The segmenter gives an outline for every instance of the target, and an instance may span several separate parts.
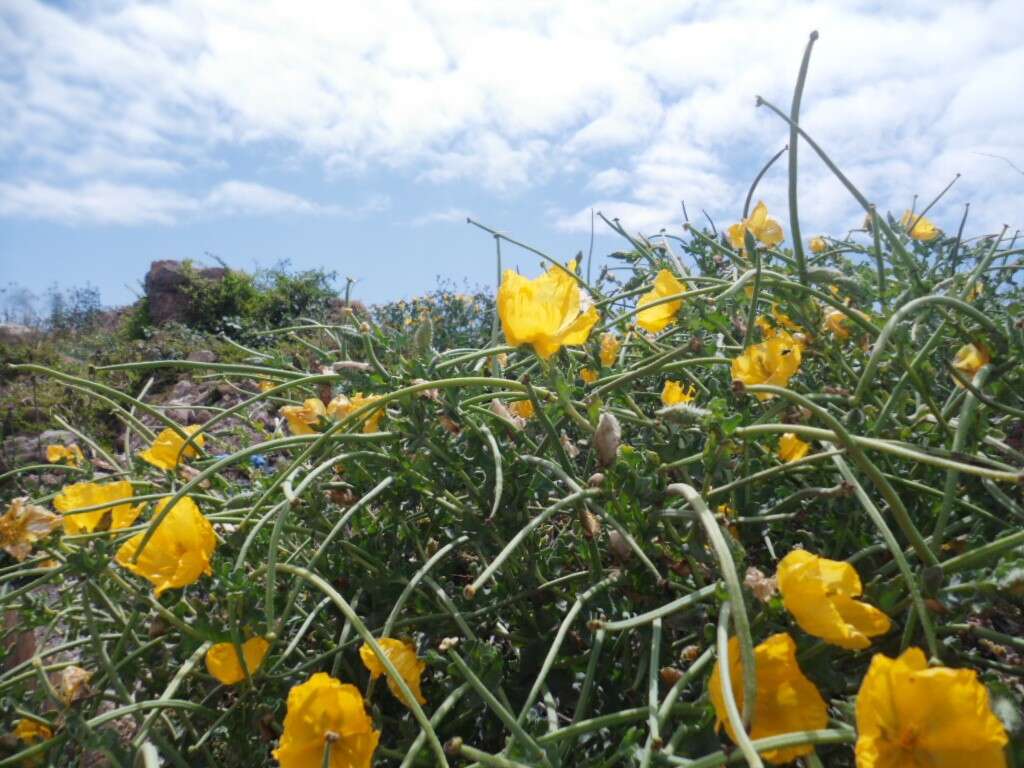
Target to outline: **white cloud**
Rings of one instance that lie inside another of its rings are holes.
[[[410,225],[414,227],[419,227],[437,223],[451,223],[464,222],[471,217],[471,213],[467,209],[453,208],[431,212],[415,217],[410,221]]]
[[[192,196],[171,189],[102,182],[92,182],[73,187],[62,187],[31,181],[19,183],[0,183],[0,216],[45,220],[71,224],[91,223],[109,225],[170,224],[185,217],[236,216],[261,216],[286,214],[342,216],[355,219],[386,209],[391,203],[386,197],[374,196],[356,208],[319,204],[293,194],[255,183],[232,180],[218,184],[204,195]]]
[[[554,223],[568,230],[588,231],[592,206],[636,229],[678,224],[681,198],[721,219],[735,218],[756,168],[788,140],[784,124],[753,101],[758,93],[787,111],[799,59],[811,28],[822,32],[812,60],[801,121],[868,196],[884,207],[904,206],[915,192],[931,196],[959,170],[963,177],[937,213],[940,223],[956,222],[962,202],[971,200],[977,227],[991,227],[1024,209],[1024,177],[981,153],[1002,155],[1024,166],[1024,86],[1024,7],[1016,0],[951,3],[798,0],[766,9],[754,0],[649,1],[526,0],[511,4],[440,0],[385,0],[371,5],[320,0],[300,7],[285,0],[174,0],[144,5],[94,0],[62,9],[33,0],[12,0],[0,7],[0,152],[27,182],[2,187],[2,209],[8,215],[39,216],[44,204],[75,221],[163,222],[198,213],[358,214],[277,189],[224,179],[205,196],[189,196],[168,184],[238,148],[293,162],[314,161],[334,180],[395,171],[424,185],[459,184],[504,196],[558,181],[577,191]],[[805,230],[842,226],[857,215],[856,207],[805,145],[800,165]],[[784,214],[784,160],[765,178],[761,190],[772,209]],[[117,200],[125,199],[126,213],[108,210]]]

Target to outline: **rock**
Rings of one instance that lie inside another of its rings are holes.
[[[11,323],[0,324],[0,345],[7,345],[26,344],[34,341],[39,338],[40,332],[36,329],[23,325]]]
[[[210,350],[204,349],[196,350],[190,353],[187,358],[188,361],[204,363],[212,363],[217,361],[217,357],[215,353]]]
[[[191,298],[185,290],[188,280],[185,264],[170,259],[152,262],[144,283],[149,306],[150,319],[156,326],[172,322],[183,323],[187,321],[191,307]],[[195,270],[195,275],[200,278],[213,281],[223,280],[229,270],[222,268],[206,268]]]
[[[46,462],[46,446],[52,444],[66,445],[78,441],[77,437],[69,431],[63,430],[48,430],[37,435],[19,435],[6,439],[0,448],[0,463],[9,467],[16,467],[32,463]]]

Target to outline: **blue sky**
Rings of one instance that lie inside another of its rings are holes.
[[[976,234],[1024,224],[1024,175],[1010,165],[1024,166],[1024,6],[1015,2],[785,2],[768,11],[762,2],[601,1],[489,3],[431,0],[366,3],[210,0],[128,3],[105,0],[56,4],[8,0],[0,5],[0,286],[13,281],[34,290],[92,283],[108,305],[132,301],[150,260],[217,257],[247,269],[287,259],[297,268],[324,267],[358,279],[356,295],[370,302],[409,296],[432,288],[436,274],[476,284],[493,282],[493,241],[464,222],[467,214],[565,260],[588,246],[591,208],[616,216],[633,232],[680,231],[680,198],[726,225],[737,218],[752,174],[788,139],[783,125],[753,102],[757,93],[786,108],[807,33],[820,30],[805,96],[803,124],[873,201],[901,212],[916,193],[930,199],[958,172],[963,175],[934,213],[939,225],[954,229],[967,200],[973,205],[968,230]],[[805,147],[801,154],[801,207],[804,233],[843,233],[863,218],[855,203]],[[784,162],[764,179],[760,194],[786,225]],[[508,250],[508,261],[535,274],[537,258]],[[620,245],[599,226],[595,250],[606,253]]]

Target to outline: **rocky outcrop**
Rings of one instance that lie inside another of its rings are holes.
[[[160,325],[172,322],[186,323],[191,307],[191,299],[186,290],[189,279],[184,262],[170,260],[161,260],[152,262],[144,283],[150,317],[153,324]],[[222,268],[193,269],[193,274],[199,278],[214,281],[222,280],[229,270]]]
[[[39,338],[40,332],[36,329],[24,325],[9,323],[0,324],[0,345],[12,346],[18,344],[22,344],[29,343]]]

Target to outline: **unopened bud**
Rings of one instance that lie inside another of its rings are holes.
[[[619,560],[624,562],[630,559],[633,553],[625,537],[618,530],[612,530],[609,534],[609,547],[613,555]]]
[[[605,475],[602,473],[595,473],[588,479],[588,485],[593,488],[602,486],[605,480]]]
[[[598,454],[600,466],[609,466],[615,461],[620,443],[621,437],[621,427],[616,417],[608,412],[603,412],[601,416],[593,438],[593,444]]]

